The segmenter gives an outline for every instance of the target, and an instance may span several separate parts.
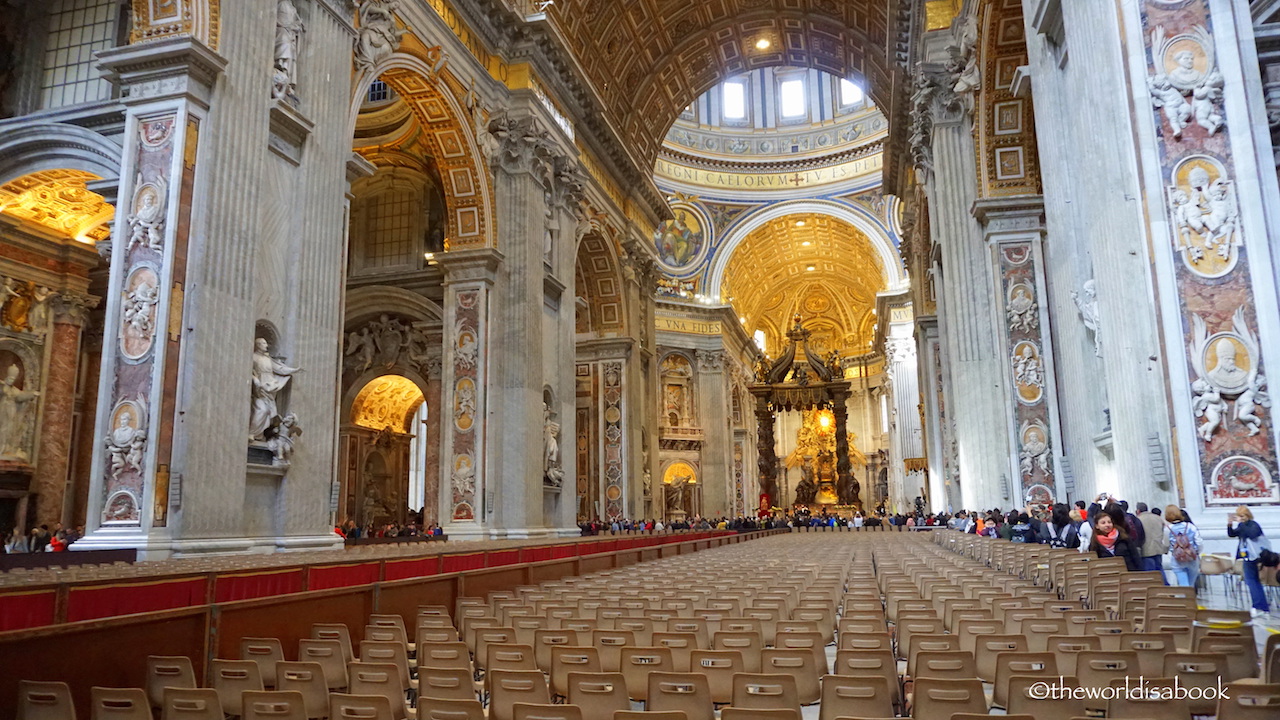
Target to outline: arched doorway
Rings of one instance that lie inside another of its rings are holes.
[[[425,392],[414,380],[399,374],[388,374],[375,377],[364,384],[350,403],[348,416],[340,431],[343,483],[340,516],[362,527],[415,523],[426,493],[427,477],[423,461],[427,442]]]

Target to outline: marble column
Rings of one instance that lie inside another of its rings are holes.
[[[885,338],[887,373],[889,381],[891,425],[889,440],[890,470],[889,474],[892,502],[899,508],[914,509],[914,499],[921,494],[921,484],[917,481],[909,482],[905,463],[909,459],[917,459],[923,456],[922,436],[917,405],[919,401],[917,355],[914,336],[906,335],[895,335]],[[910,332],[909,327],[895,324],[890,326],[890,332]]]
[[[936,317],[917,318],[915,338],[918,354],[917,370],[924,411],[923,437],[928,467],[929,496],[932,512],[961,510],[960,501],[956,489],[948,476],[948,466],[945,448],[949,445],[944,432],[944,419],[945,407],[942,403],[940,344]]]
[[[729,513],[732,488],[732,438],[729,425],[730,409],[728,394],[728,378],[725,367],[726,359],[724,350],[697,350],[695,355],[697,367],[698,418],[704,432],[704,440],[701,458],[701,514],[705,517],[715,517]]]
[[[52,327],[48,337],[49,357],[44,382],[44,404],[39,435],[40,445],[34,480],[37,498],[36,511],[36,524],[68,523],[70,519],[67,498],[71,485],[70,470],[72,437],[77,374],[79,364],[81,335],[88,311],[96,301],[90,297],[63,293],[50,299],[53,315]]]
[[[933,243],[941,248],[943,273],[939,296],[939,311],[945,314],[941,327],[946,372],[950,375],[951,407],[954,412],[960,479],[965,507],[1008,506],[1008,442],[1005,433],[993,430],[1005,427],[1005,408],[999,391],[1003,373],[995,348],[999,332],[989,307],[996,290],[987,247],[971,212],[976,198],[975,178],[977,174],[972,117],[963,99],[952,93],[950,76],[938,68],[926,67],[917,79],[914,120],[918,128],[917,171],[925,186],[930,208],[930,230]]]

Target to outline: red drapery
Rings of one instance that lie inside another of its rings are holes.
[[[67,621],[72,622],[200,605],[206,602],[207,578],[197,577],[156,582],[82,587],[71,587],[68,593]]]
[[[354,565],[327,566],[310,568],[308,590],[317,590],[347,587],[355,585],[370,584],[378,581],[379,562],[373,562]]]
[[[215,602],[227,602],[288,594],[302,591],[304,573],[302,569],[246,574],[222,575],[217,577],[215,583]]]
[[[0,631],[15,630],[52,624],[55,619],[57,590],[45,590],[41,591],[12,593],[0,596]]]

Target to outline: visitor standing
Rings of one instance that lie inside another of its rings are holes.
[[[1242,504],[1228,520],[1228,536],[1238,538],[1236,558],[1243,561],[1243,573],[1244,581],[1250,592],[1252,603],[1251,613],[1256,617],[1269,612],[1269,605],[1259,577],[1259,558],[1263,550],[1270,550],[1269,542],[1266,538],[1261,527],[1253,518],[1251,510]]]
[[[1182,512],[1177,506],[1171,504],[1165,508],[1164,518],[1167,523],[1165,535],[1171,570],[1176,585],[1181,586],[1194,587],[1199,575],[1200,554],[1203,549],[1203,544],[1197,527]]]

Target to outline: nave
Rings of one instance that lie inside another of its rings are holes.
[[[451,605],[424,594],[410,611],[363,613],[359,622],[315,623],[305,635],[219,637],[219,649],[238,648],[239,657],[153,656],[133,689],[91,689],[88,708],[71,706],[87,689],[57,682],[22,682],[17,716],[26,720],[77,717],[134,719],[217,720],[225,715],[280,720],[327,717],[372,720],[745,720],[915,717],[920,720],[974,720],[988,714],[1054,720],[1080,717],[1272,719],[1280,700],[1280,633],[1259,641],[1248,612],[1203,609],[1187,588],[1166,588],[1154,574],[1128,573],[1114,562],[1040,546],[1022,546],[946,531],[904,533],[866,532],[785,534],[456,599]],[[1149,689],[1182,687],[1191,698],[1139,697],[1107,689],[1142,682]],[[1039,699],[1050,686],[1080,690],[1069,699]],[[1204,699],[1221,686],[1230,700]]]

